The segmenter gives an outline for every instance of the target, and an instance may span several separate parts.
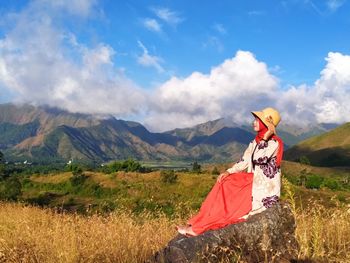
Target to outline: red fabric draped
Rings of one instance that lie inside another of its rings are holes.
[[[276,163],[278,167],[280,167],[283,155],[283,142],[281,138],[276,135],[273,135],[272,138],[276,140],[277,142],[278,140],[279,146],[278,151],[276,156],[277,158]]]
[[[212,230],[221,228],[227,225],[244,221],[241,217],[249,213],[252,208],[252,191],[253,173],[236,173],[226,177],[220,182],[216,182],[216,183],[206,198],[202,205],[198,214],[191,218],[188,222],[192,227],[192,229],[195,233],[200,234],[208,230]]]

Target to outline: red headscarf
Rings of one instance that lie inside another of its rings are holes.
[[[277,158],[276,162],[278,167],[280,166],[282,160],[283,152],[283,142],[281,138],[274,134],[274,135],[269,138],[270,139],[274,139],[278,142],[279,146],[278,147]],[[259,130],[255,138],[255,141],[258,143],[263,139],[264,135],[268,130],[267,126],[258,118],[255,118],[258,120],[259,124]]]

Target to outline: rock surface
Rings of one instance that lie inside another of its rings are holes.
[[[170,241],[166,247],[155,254],[149,262],[172,262],[176,263],[189,262],[221,262],[225,261],[234,262],[294,262],[297,257],[298,245],[294,234],[296,226],[294,217],[289,204],[281,202],[275,205],[258,214],[252,216],[245,222],[230,225],[224,228],[217,230],[208,231],[196,237],[186,237],[180,234]]]

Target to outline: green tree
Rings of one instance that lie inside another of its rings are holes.
[[[122,165],[123,170],[129,172],[134,172],[139,171],[140,167],[141,169],[141,164],[138,162],[132,159],[127,159],[129,160],[124,161]]]
[[[220,173],[217,167],[215,166],[212,171],[212,175],[219,175]]]
[[[127,159],[129,160],[121,161],[115,161],[108,165],[106,166],[109,167],[104,169],[104,170],[110,173],[113,172],[123,171],[127,172],[131,172],[146,171],[146,169],[138,162],[132,159]]]
[[[18,198],[22,193],[22,186],[18,178],[14,176],[12,176],[4,180],[0,185],[0,195],[1,199],[10,200],[17,200]]]
[[[67,164],[66,170],[72,172],[73,175],[79,175],[83,174],[83,169],[80,165],[73,163],[68,165]]]
[[[201,165],[196,161],[195,161],[192,166],[192,172],[197,173],[201,173]]]
[[[76,187],[83,184],[87,178],[84,174],[83,171],[82,167],[77,164],[73,164],[75,163],[68,165],[68,170],[72,172],[72,177],[70,177],[71,186]]]
[[[300,157],[299,160],[300,163],[306,165],[310,165],[311,163],[308,157],[304,155]]]

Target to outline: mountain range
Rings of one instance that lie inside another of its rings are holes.
[[[112,116],[102,116],[69,112],[61,109],[45,106],[19,105],[9,104],[0,104],[0,148],[9,160],[30,160],[39,162],[66,161],[71,159],[90,162],[105,162],[111,160],[118,160],[130,158],[147,161],[191,161],[196,160],[206,162],[231,162],[238,159],[248,144],[255,136],[250,126],[237,124],[231,120],[223,118],[211,121],[187,128],[177,129],[161,133],[151,132],[141,124],[136,122],[117,119]],[[278,133],[282,138],[288,148],[307,138],[327,132],[337,126],[333,124],[318,124],[301,127],[281,124],[278,128]]]

